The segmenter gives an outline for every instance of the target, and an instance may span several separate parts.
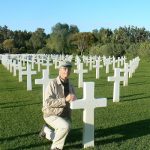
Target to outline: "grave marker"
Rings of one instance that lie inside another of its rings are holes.
[[[77,70],[73,70],[75,71],[73,72],[78,74],[78,85],[79,89],[81,87],[83,87],[83,73],[87,73],[89,71],[87,70],[83,70],[83,63],[80,63],[77,68],[79,69]]]
[[[114,76],[110,77],[108,77],[108,81],[114,81],[113,96],[113,102],[119,102],[120,98],[120,81],[124,81],[125,79],[125,78],[120,76],[120,68],[115,68],[114,71]]]
[[[28,62],[27,65],[27,70],[26,71],[22,71],[22,75],[27,75],[27,91],[33,90],[32,89],[32,80],[31,76],[37,73],[35,72],[37,71],[31,71],[31,66]]]
[[[84,124],[83,135],[83,142],[84,148],[92,146],[93,148],[94,146],[94,109],[97,107],[106,107],[107,103],[107,99],[105,98],[101,98],[95,99],[94,96],[94,82],[84,82],[83,91],[83,99],[79,99],[71,102],[70,105],[71,109],[83,109],[83,120]]]
[[[100,60],[98,60],[100,59],[96,60],[96,64],[92,66],[95,68],[96,68],[96,79],[99,79],[99,76],[100,68],[104,66],[100,65]]]
[[[43,75],[42,79],[35,79],[35,84],[42,84],[43,86],[43,105],[44,107],[45,94],[46,88],[50,80],[49,77],[49,73],[47,69],[43,69]]]

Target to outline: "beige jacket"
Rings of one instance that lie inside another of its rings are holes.
[[[61,82],[59,76],[58,77],[50,81],[50,83],[49,83],[47,88],[45,92],[45,96],[44,105],[42,109],[44,116],[45,117],[47,117],[51,115],[55,115],[60,116],[63,111],[64,107],[66,106],[66,102],[64,94],[64,87]],[[69,81],[69,91],[71,94],[75,94],[74,88],[73,87],[70,83]],[[69,111],[71,111],[70,107],[69,109],[68,107]]]

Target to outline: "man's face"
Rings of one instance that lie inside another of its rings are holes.
[[[68,79],[69,76],[71,72],[71,67],[61,67],[59,70],[59,76],[62,77],[60,78],[64,80]]]

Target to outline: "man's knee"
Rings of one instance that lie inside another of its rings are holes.
[[[70,129],[70,125],[71,124],[67,123],[61,128],[67,131],[71,130]]]
[[[69,132],[71,127],[69,123],[66,123],[66,124],[62,126],[60,124],[60,126],[58,130],[62,131],[66,133],[68,133]]]

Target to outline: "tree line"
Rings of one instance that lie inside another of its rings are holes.
[[[6,25],[2,27],[0,25],[0,53],[11,53],[15,54],[30,53],[34,53],[51,54],[49,53],[58,54],[76,54],[81,55],[85,54],[96,55],[102,55],[119,57],[125,55],[129,57],[137,57],[135,56],[145,57],[149,58],[150,54],[150,32],[144,28],[139,28],[135,26],[122,27],[116,28],[118,29],[113,30],[106,28],[95,29],[91,32],[80,32],[76,25],[71,25],[58,23],[52,27],[50,34],[46,34],[44,28],[39,28],[34,32],[30,32],[18,30],[14,31],[10,30]]]

